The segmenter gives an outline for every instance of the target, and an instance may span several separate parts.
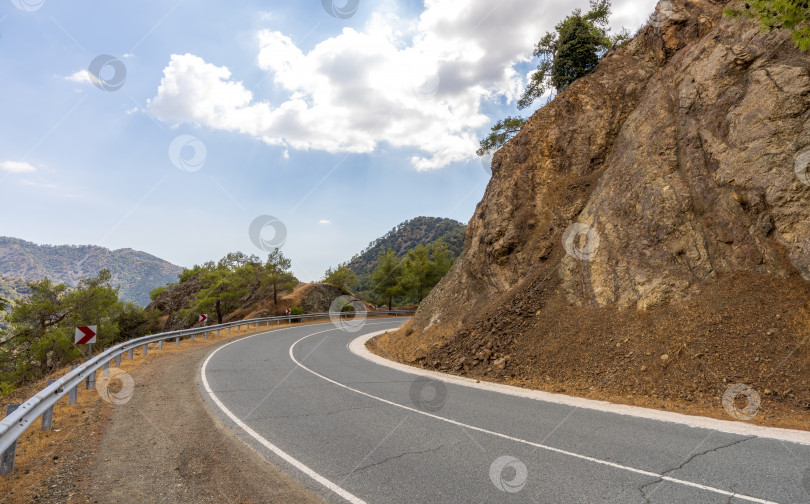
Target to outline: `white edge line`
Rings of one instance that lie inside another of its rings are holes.
[[[366,502],[335,484],[279,448],[252,429],[234,414],[220,401],[211,388],[206,377],[206,369],[209,362],[218,351],[232,344],[245,341],[254,337],[280,332],[276,330],[269,332],[261,333],[228,343],[214,350],[206,359],[201,368],[201,376],[203,387],[212,400],[222,411],[228,417],[239,427],[265,447],[294,467],[321,485],[353,504],[367,504]]]
[[[371,339],[389,331],[382,331],[358,337],[349,343],[348,348],[354,354],[373,363],[407,373],[427,377],[449,383],[529,399],[616,414],[683,425],[694,428],[708,429],[724,433],[783,441],[810,446],[810,432],[766,427],[705,417],[700,417],[633,406],[624,405],[533,390],[450,375],[398,363],[372,353],[366,347],[366,343]]]
[[[309,368],[295,358],[294,349],[300,342],[314,335],[314,333],[297,340],[290,348],[289,355],[293,362],[306,371],[326,381],[363,396],[412,412],[457,426],[533,447],[593,463],[618,469],[636,474],[695,488],[741,500],[763,504],[778,504],[780,503],[704,485],[616,463],[534,442],[478,427],[440,416],[384,399],[348,386],[327,377]],[[355,339],[355,341],[371,338],[367,335]],[[376,334],[387,332],[383,331]]]

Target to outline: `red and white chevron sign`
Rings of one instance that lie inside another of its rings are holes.
[[[87,326],[77,327],[75,331],[75,345],[91,344],[96,343],[97,337],[97,326]]]
[[[207,321],[208,319],[208,315],[206,314],[200,314],[199,317],[199,322],[203,323]]]

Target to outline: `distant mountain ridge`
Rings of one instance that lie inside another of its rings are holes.
[[[120,285],[120,298],[146,306],[150,301],[149,292],[155,288],[177,280],[177,276],[184,270],[180,267],[147,253],[129,249],[111,250],[97,246],[85,245],[81,246],[71,245],[39,245],[20,239],[8,237],[0,237],[0,273],[6,286],[21,284],[17,279],[32,280],[40,280],[46,278],[75,287],[81,278],[95,275],[102,269],[107,269],[111,272],[113,285]]]

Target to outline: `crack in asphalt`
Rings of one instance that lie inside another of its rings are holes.
[[[738,445],[756,438],[756,436],[749,436],[731,443],[693,454],[682,463],[675,467],[667,470],[661,473],[660,477],[639,487],[638,489],[647,504],[651,504],[649,497],[645,492],[646,488],[653,485],[664,482],[663,477],[668,476],[669,474],[682,469],[699,457],[722,450]],[[730,499],[734,497],[731,495]]]
[[[368,469],[372,467],[378,466],[388,462],[392,460],[401,458],[407,455],[417,455],[435,452],[445,447],[445,445],[440,445],[439,447],[420,451],[411,451],[405,452],[395,456],[389,457],[379,462],[374,463],[354,469],[353,471],[343,476],[344,479],[360,471]]]

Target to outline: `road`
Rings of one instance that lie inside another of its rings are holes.
[[[246,443],[329,502],[378,503],[655,503],[810,503],[810,446],[779,440],[740,435],[530,399],[434,380],[375,364],[352,353],[346,346],[361,334],[399,327],[403,320],[368,320],[360,332],[349,332],[331,324],[297,327],[250,337],[225,345],[211,353],[201,366],[200,388],[210,409]]]

